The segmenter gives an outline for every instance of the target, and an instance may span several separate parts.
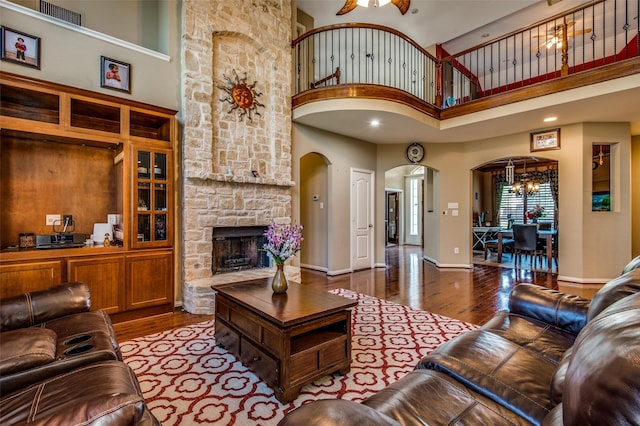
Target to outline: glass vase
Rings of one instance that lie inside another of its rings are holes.
[[[288,286],[287,280],[283,269],[285,265],[281,264],[276,264],[276,272],[273,278],[272,283],[272,289],[274,293],[279,294],[286,293]]]

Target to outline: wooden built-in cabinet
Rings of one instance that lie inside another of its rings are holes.
[[[0,200],[0,298],[41,289],[66,281],[85,281],[91,289],[92,309],[104,309],[117,321],[172,311],[174,303],[174,228],[175,214],[174,181],[176,132],[175,111],[169,109],[8,73],[0,72]],[[117,246],[60,248],[51,249],[19,248],[19,234],[49,235],[64,232],[76,234],[79,239],[92,234],[94,223],[107,223],[109,214],[115,219]],[[49,214],[73,214],[73,225],[64,230],[63,224],[47,225],[44,218]]]

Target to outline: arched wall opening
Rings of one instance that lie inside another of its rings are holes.
[[[304,225],[303,235],[305,239],[304,248],[300,254],[301,267],[327,272],[329,265],[328,249],[329,245],[329,211],[327,202],[330,198],[329,171],[330,162],[324,155],[313,152],[300,157],[300,223]]]

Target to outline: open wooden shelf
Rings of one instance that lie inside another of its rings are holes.
[[[60,105],[59,96],[49,93],[26,89],[21,87],[9,86],[5,84],[0,84],[0,115],[4,116],[55,124],[59,124],[60,120]]]
[[[174,302],[174,277],[175,261],[173,229],[174,202],[173,193],[175,126],[175,111],[160,107],[0,71],[0,197],[4,204],[0,212],[0,297],[38,290],[66,281],[80,280],[89,284],[92,296],[92,309],[102,309],[109,313],[114,321],[138,318],[172,311]],[[46,238],[63,231],[60,223],[57,228],[46,224],[45,217],[50,214],[72,214],[74,223],[71,231],[82,243],[93,232],[94,224],[107,222],[109,215],[115,215],[118,245],[105,247],[19,248],[19,234],[27,232]],[[141,184],[149,187],[146,216],[138,213],[139,156],[148,157],[148,179]],[[139,241],[140,217],[148,219],[149,237]]]

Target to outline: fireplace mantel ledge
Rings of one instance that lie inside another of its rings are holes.
[[[295,181],[289,180],[281,180],[270,178],[241,176],[211,173],[201,174],[187,175],[186,178],[195,180],[210,181],[225,182],[250,185],[260,185],[284,187],[291,187],[295,186]]]

